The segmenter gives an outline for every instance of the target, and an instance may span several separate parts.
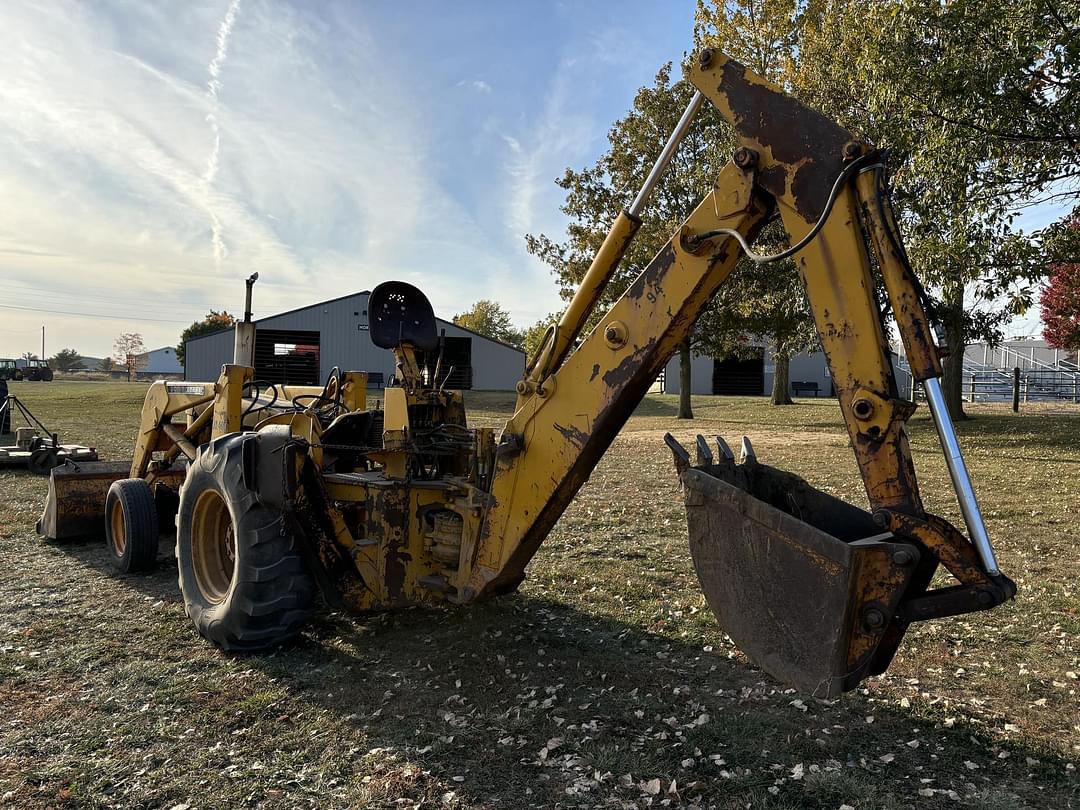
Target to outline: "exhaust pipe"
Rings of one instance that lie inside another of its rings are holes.
[[[254,367],[254,357],[256,330],[256,326],[252,319],[252,289],[259,276],[258,271],[246,279],[246,290],[244,320],[235,323],[234,356],[232,364],[249,367]]]

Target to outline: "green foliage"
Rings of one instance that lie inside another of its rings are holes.
[[[70,371],[82,369],[83,365],[81,361],[81,356],[77,350],[65,348],[57,352],[54,356],[49,359],[49,364],[53,369],[61,371]]]
[[[522,348],[524,339],[524,333],[514,328],[508,312],[497,302],[489,299],[480,299],[468,310],[453,317],[454,324],[514,346]]]
[[[659,71],[652,85],[638,90],[632,110],[613,124],[608,134],[609,148],[592,166],[580,171],[569,169],[557,183],[568,192],[562,211],[572,218],[564,242],[556,242],[544,234],[526,236],[529,251],[551,265],[564,300],[573,296],[618,211],[627,207],[645,179],[695,90],[686,80],[673,80],[671,64]],[[734,133],[711,105],[703,106],[648,204],[641,227],[585,328],[591,329],[702,200],[735,147]],[[690,343],[702,351],[723,355],[737,350],[748,336],[777,340],[783,347],[808,344],[803,338],[811,328],[800,281],[791,262],[759,267],[744,262],[715,303],[701,316]],[[762,40],[765,50],[775,41],[770,35]]]
[[[1035,283],[1045,273],[1051,231],[1033,236],[1016,232],[1013,223],[1018,206],[1049,196],[1076,197],[1080,113],[1076,85],[1079,7],[1075,1],[1013,0],[992,4],[976,0],[888,0],[879,4],[857,0],[809,0],[805,3],[699,0],[696,33],[699,44],[715,45],[760,71],[772,53],[774,68],[767,76],[864,139],[889,150],[894,184],[893,195],[914,267],[936,300],[935,316],[944,326],[955,357],[961,357],[963,344],[973,339],[998,340],[1005,322],[1032,304]],[[959,409],[959,374],[946,367],[946,387],[955,414]],[[739,20],[753,20],[760,36],[737,36]]]
[[[102,358],[98,365],[98,369],[102,371],[109,372],[113,370],[114,366],[114,360],[110,357]]]
[[[237,319],[226,311],[220,311],[211,310],[203,320],[194,322],[183,330],[175,350],[177,360],[182,366],[186,365],[186,342],[191,339],[232,326]]]
[[[549,315],[548,317],[540,320],[525,330],[523,334],[522,348],[525,350],[527,357],[530,361],[534,358],[541,347],[544,338],[549,328],[559,319],[554,315]]]

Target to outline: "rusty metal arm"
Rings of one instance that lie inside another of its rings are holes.
[[[456,585],[462,602],[517,584],[526,564],[632,412],[736,264],[741,251],[733,240],[726,239],[691,247],[692,236],[720,227],[732,227],[752,241],[771,213],[771,203],[753,195],[753,175],[732,164],[723,169],[714,188],[591,333],[537,391],[521,398],[521,405],[506,425],[498,451],[491,493],[494,505],[485,517],[475,548],[463,548],[463,558],[473,562]]]
[[[916,281],[905,264],[889,259],[902,248],[888,229],[894,225],[875,194],[868,198],[865,181],[847,182],[847,165],[864,157],[869,149],[843,129],[723,55],[706,50],[688,77],[733,126],[742,145],[708,197],[574,353],[542,385],[521,392],[518,410],[505,427],[492,489],[493,503],[473,548],[468,548],[457,591],[463,601],[517,585],[525,566],[659,372],[739,259],[737,240],[748,245],[771,213],[779,212],[793,245],[798,245],[797,260],[871,507],[885,524],[902,525],[890,516],[907,516],[936,533],[930,545],[917,535],[908,539],[930,552],[912,590],[924,593],[938,561],[933,544],[968,543],[958,532],[940,532],[923,510],[904,426],[916,406],[899,395],[882,323],[861,216],[879,258],[905,340],[922,375],[940,374],[940,363],[930,335]],[[996,590],[994,604],[1011,595],[1007,586]],[[983,559],[983,581],[998,572]],[[944,556],[947,560],[968,559],[966,551]]]

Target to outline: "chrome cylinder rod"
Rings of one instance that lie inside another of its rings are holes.
[[[668,165],[679,145],[685,136],[693,119],[703,103],[704,97],[701,91],[696,91],[684,112],[632,204],[627,210],[632,217],[639,217],[649,197]]]
[[[987,573],[996,577],[1000,572],[977,501],[971,479],[965,464],[958,440],[942,391],[939,378],[932,377],[922,381],[923,386],[947,464],[948,469],[969,534]]]

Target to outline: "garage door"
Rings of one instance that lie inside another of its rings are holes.
[[[255,357],[255,379],[277,384],[304,385],[317,385],[321,383],[320,376],[320,333],[316,331],[282,330],[259,329],[256,334]]]
[[[764,386],[764,357],[747,359],[714,359],[712,386],[712,393],[719,395],[740,395],[759,396],[763,394]]]
[[[445,377],[445,388],[449,390],[472,390],[473,370],[471,360],[472,339],[467,337],[444,337],[443,356],[437,384],[441,385]],[[418,352],[418,359],[421,369],[426,365],[430,372],[434,373],[440,351],[436,350],[430,353]]]

